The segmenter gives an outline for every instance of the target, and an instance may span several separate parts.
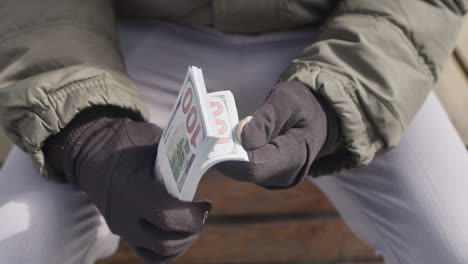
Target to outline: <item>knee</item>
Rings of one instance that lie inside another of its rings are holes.
[[[457,235],[456,235],[449,238],[448,238],[444,241],[444,245],[445,261],[444,263],[464,264],[468,263],[468,237],[464,236],[465,237],[461,237]]]
[[[433,264],[447,263],[456,264],[464,264],[468,263],[468,237],[448,232],[438,232],[436,228],[434,231],[425,233],[413,234],[413,237],[397,241],[386,240],[384,245],[380,248],[386,264],[418,263]]]
[[[67,196],[58,197],[49,192],[29,192],[15,198],[0,208],[0,218],[7,219],[8,225],[2,225],[0,229],[0,263],[33,263],[42,264],[65,263],[81,263],[82,257],[86,252],[91,244],[95,242],[99,224],[99,214],[93,206],[84,204],[80,200],[70,201]],[[74,258],[81,259],[76,262],[70,260]]]

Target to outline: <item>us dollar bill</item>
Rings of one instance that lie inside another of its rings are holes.
[[[230,91],[221,91],[207,94],[201,69],[191,66],[188,70],[186,77],[172,111],[171,116],[160,140],[158,147],[158,152],[155,164],[155,173],[157,180],[163,183],[169,193],[180,200],[189,201],[193,199],[198,185],[205,172],[217,163],[228,160],[248,161],[247,154],[241,145],[235,133],[236,127],[239,122],[237,110],[234,97]]]

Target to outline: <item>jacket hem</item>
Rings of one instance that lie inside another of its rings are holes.
[[[385,148],[385,144],[383,140],[377,133],[371,122],[359,106],[360,104],[355,95],[355,88],[352,82],[337,74],[329,70],[319,67],[310,69],[292,64],[286,73],[292,72],[292,75],[284,75],[279,81],[299,81],[305,84],[314,92],[320,94],[336,113],[341,122],[342,134],[342,141],[333,153],[319,158],[312,165],[308,173],[314,177],[338,172],[347,169],[368,165],[373,159],[376,153]]]
[[[56,134],[68,124],[79,112],[90,107],[97,106],[115,106],[131,112],[143,120],[147,120],[148,116],[146,108],[138,93],[135,92],[135,88],[131,89],[124,84],[133,85],[128,78],[101,71],[101,74],[81,79],[71,81],[55,89],[40,96],[41,100],[41,109],[34,108],[24,112],[23,117],[16,121],[16,129],[22,132],[23,136],[21,141],[16,143],[25,151],[31,154],[34,166],[39,174],[46,179],[58,182],[66,182],[65,177],[55,172],[51,167],[46,164],[45,158],[42,149],[43,144],[48,137]]]

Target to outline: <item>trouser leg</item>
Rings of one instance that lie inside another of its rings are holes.
[[[5,161],[0,173],[0,263],[17,264],[31,263],[38,264],[92,264],[97,259],[105,257],[113,253],[117,247],[119,238],[111,233],[96,208],[79,189],[68,184],[58,184],[47,181],[38,176],[33,167],[29,156],[15,146]]]
[[[166,125],[189,66],[194,65],[202,69],[208,92],[227,90],[232,91],[235,97],[239,114],[241,118],[251,113],[261,106],[267,94],[275,85],[278,77],[291,61],[302,52],[303,48],[312,42],[315,37],[315,33],[313,29],[263,34],[253,36],[230,34],[226,34],[207,28],[192,26],[187,26],[155,21],[122,21],[119,25],[119,33],[121,49],[129,74],[141,90],[144,99],[148,106],[152,121],[162,127]]]
[[[388,152],[378,155],[369,166],[345,172],[332,176],[327,176],[313,180],[330,198],[353,231],[361,238],[383,254],[386,264],[438,264],[442,263],[459,264],[468,264],[468,193],[466,189],[468,185],[468,154],[450,121],[434,94],[431,94],[422,108],[408,128],[398,146]]]
[[[379,156],[366,168],[356,169],[334,176],[323,177],[315,181],[333,201],[346,221],[359,236],[385,255],[387,263],[433,264],[438,263],[467,263],[467,229],[462,225],[468,222],[467,206],[468,194],[465,190],[468,182],[468,156],[453,128],[435,97],[431,95],[420,112],[407,130],[399,146]],[[228,89],[233,91],[241,117],[251,113],[262,104],[267,93],[272,89],[279,74],[314,38],[313,30],[251,36],[226,35],[209,30],[155,22],[129,22],[120,25],[122,51],[130,74],[137,82],[150,109],[152,121],[164,128],[189,64],[202,67],[209,92]]]

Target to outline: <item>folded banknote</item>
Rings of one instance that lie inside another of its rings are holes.
[[[207,93],[201,69],[191,66],[188,70],[185,80],[181,88],[166,128],[158,146],[158,153],[155,164],[156,177],[158,181],[162,181],[169,193],[180,200],[191,201],[195,194],[199,181],[209,168],[220,162],[228,160],[248,161],[247,154],[240,144],[235,131],[239,122],[237,110],[233,94],[229,91],[222,91]]]

